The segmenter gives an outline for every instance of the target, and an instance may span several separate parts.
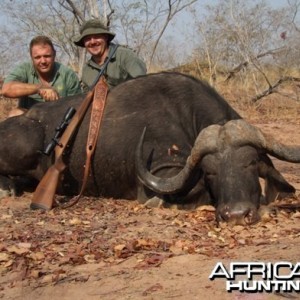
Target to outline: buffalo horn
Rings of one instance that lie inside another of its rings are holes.
[[[230,121],[224,125],[223,132],[226,137],[227,143],[234,145],[240,146],[248,144],[253,146],[264,150],[271,155],[281,160],[290,162],[299,163],[300,161],[300,146],[292,145],[285,145],[281,143],[271,136],[264,133],[258,128],[252,125],[241,119],[239,120],[234,120]]]
[[[203,156],[209,153],[215,152],[217,149],[217,144],[220,127],[219,125],[212,125],[202,130],[198,136],[194,145],[192,149],[191,154],[188,158],[185,166],[178,174],[173,177],[167,178],[163,178],[157,177],[150,173],[146,167],[143,158],[143,144],[146,128],[145,128],[141,137],[137,148],[136,157],[137,174],[140,181],[146,186],[152,190],[158,193],[163,194],[173,194],[179,192],[184,189],[185,185],[190,179],[196,166],[201,160]]]

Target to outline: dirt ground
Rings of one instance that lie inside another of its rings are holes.
[[[7,198],[0,200],[0,299],[26,300],[37,299],[42,300],[125,299],[210,299],[214,300],[223,299],[276,299],[285,298],[300,299],[300,294],[276,294],[227,293],[224,279],[209,280],[209,276],[217,262],[222,262],[226,265],[236,261],[263,261],[267,262],[286,261],[294,263],[299,262],[300,236],[300,165],[273,160],[277,167],[288,181],[297,188],[296,196],[285,201],[290,204],[284,208],[281,201],[274,204],[274,214],[264,213],[260,223],[248,227],[221,225],[217,228],[213,207],[206,206],[193,211],[182,211],[159,208],[146,208],[136,202],[120,200],[83,198],[78,205],[65,210],[55,209],[49,212],[32,211],[28,208],[33,194],[28,193],[18,198]],[[299,110],[295,117],[285,120],[258,118],[251,122],[285,143],[300,144],[300,120]]]

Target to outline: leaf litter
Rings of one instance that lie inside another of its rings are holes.
[[[295,207],[295,198],[292,206],[275,203],[274,207],[278,209],[276,216],[265,218],[259,223],[250,227],[236,226],[232,227],[223,223],[217,226],[214,216],[215,211],[213,207],[206,206],[190,212],[158,208],[147,208],[135,202],[108,199],[96,200],[92,198],[83,198],[77,206],[65,210],[55,209],[49,212],[33,211],[28,209],[30,197],[23,205],[14,207],[13,203],[21,199],[10,199],[6,205],[0,207],[2,213],[0,235],[0,267],[2,277],[12,273],[19,273],[10,283],[20,279],[26,284],[34,282],[37,286],[56,283],[66,279],[70,276],[69,280],[76,280],[76,275],[70,273],[70,267],[78,265],[101,263],[108,265],[117,264],[133,256],[139,258],[135,268],[142,269],[159,267],[163,262],[171,257],[189,254],[200,254],[210,257],[226,258],[230,256],[228,249],[241,249],[248,246],[258,246],[276,243],[280,237],[284,236],[288,239],[292,240],[300,237],[299,217],[300,213]],[[290,224],[288,229],[281,228],[282,221]]]

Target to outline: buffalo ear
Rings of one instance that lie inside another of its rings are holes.
[[[259,163],[259,176],[265,180],[265,186],[264,190],[265,194],[265,203],[263,204],[268,204],[272,202],[277,199],[282,199],[295,193],[295,188],[287,182],[278,170],[276,170],[273,164],[269,158],[265,157]]]

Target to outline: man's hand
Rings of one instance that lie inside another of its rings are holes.
[[[38,94],[46,101],[55,101],[59,99],[59,95],[57,91],[54,88],[50,87],[41,87],[40,89],[39,87]]]

